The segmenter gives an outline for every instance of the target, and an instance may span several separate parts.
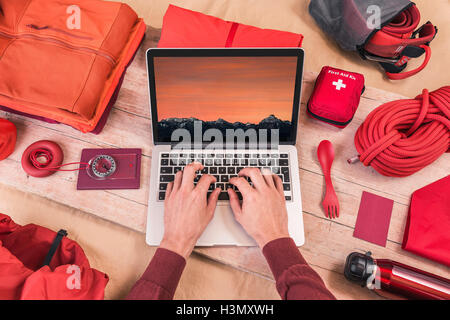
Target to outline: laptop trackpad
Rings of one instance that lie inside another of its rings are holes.
[[[226,202],[219,202],[215,211],[214,217],[198,241],[196,246],[232,245],[247,246],[256,246],[255,242],[245,231],[242,227],[235,219],[228,201]]]

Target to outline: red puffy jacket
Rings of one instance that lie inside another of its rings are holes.
[[[8,216],[0,213],[0,299],[104,299],[104,290],[109,279],[107,275],[90,267],[88,260],[82,249],[76,242],[65,237],[66,233],[63,229],[57,233],[46,228],[33,224],[22,226],[18,225]]]

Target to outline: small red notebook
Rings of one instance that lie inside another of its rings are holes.
[[[357,219],[353,236],[360,239],[385,247],[389,228],[393,205],[393,200],[372,194],[364,191],[362,196]]]

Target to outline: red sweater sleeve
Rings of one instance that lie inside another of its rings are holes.
[[[126,298],[132,300],[169,300],[173,299],[174,294],[186,264],[185,258],[169,250],[161,248],[158,248],[155,254],[145,272],[134,286]]]
[[[263,253],[266,258],[274,276],[276,281],[276,287],[282,299],[287,300],[315,300],[336,299],[326,287],[319,275],[309,266],[300,253],[294,242],[291,238],[281,238],[272,241],[265,245],[263,249]]]

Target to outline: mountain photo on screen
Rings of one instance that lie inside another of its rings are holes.
[[[203,132],[212,128],[221,130],[224,137],[227,129],[278,129],[280,135],[289,135],[291,131],[291,123],[293,115],[293,102],[297,64],[297,57],[156,57],[154,62],[158,123],[158,135],[169,142],[173,131],[182,128],[189,130],[193,136],[194,121],[201,121]]]

